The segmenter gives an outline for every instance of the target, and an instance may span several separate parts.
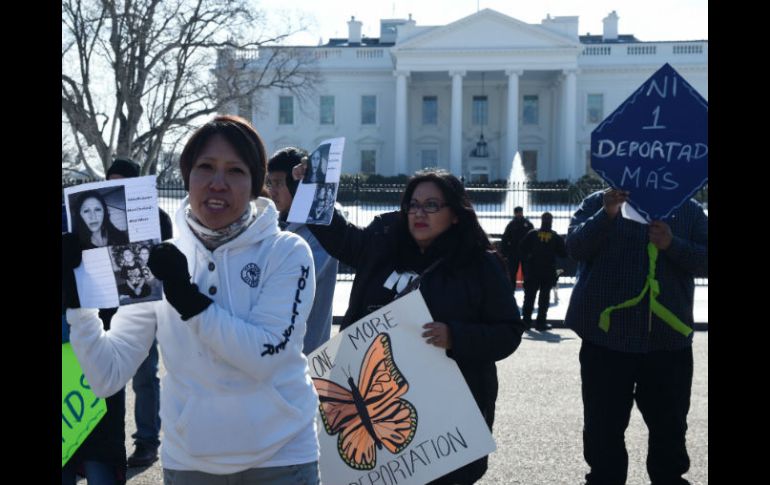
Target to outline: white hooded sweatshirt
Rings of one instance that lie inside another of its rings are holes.
[[[320,456],[314,420],[319,403],[302,350],[307,318],[312,306],[315,288],[314,266],[309,246],[300,236],[279,230],[275,205],[268,199],[261,197],[253,202],[258,217],[241,235],[212,251],[204,247],[186,224],[184,213],[189,201],[185,199],[176,216],[180,236],[172,242],[187,256],[189,273],[201,292],[215,301],[207,309],[185,322],[166,300],[121,306],[111,321],[111,331],[105,332],[95,309],[68,310],[67,319],[71,326],[70,341],[89,383],[98,396],[109,396],[124,387],[146,356],[156,335],[166,372],[161,381],[162,459],[163,468],[201,471],[214,474],[231,474],[250,468],[291,465],[316,461]]]

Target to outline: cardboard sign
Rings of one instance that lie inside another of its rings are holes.
[[[105,400],[95,396],[88,385],[70,344],[62,344],[62,467],[63,467],[107,412]]]
[[[610,186],[630,192],[629,204],[648,221],[665,219],[708,182],[708,102],[668,64],[665,64],[598,126],[591,134],[591,166]]]
[[[496,450],[494,440],[455,361],[447,357],[444,350],[428,344],[422,336],[422,325],[433,320],[419,291],[414,291],[359,320],[308,356],[311,375],[319,395],[320,407],[317,422],[321,450],[320,467],[324,483],[352,485],[371,485],[379,483],[424,484]]]

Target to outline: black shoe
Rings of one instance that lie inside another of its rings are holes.
[[[525,330],[530,330],[533,328],[532,321],[530,320],[524,319],[522,320],[525,327]]]
[[[128,457],[127,461],[128,467],[143,467],[152,465],[158,458],[157,448],[141,444],[137,444],[135,447],[134,453]]]
[[[536,326],[536,330],[541,331],[546,331],[552,328],[552,327],[550,324],[542,322],[538,322]]]

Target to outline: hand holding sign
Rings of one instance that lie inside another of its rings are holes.
[[[430,322],[423,325],[423,328],[428,330],[422,333],[422,337],[426,338],[426,342],[437,347],[446,349],[448,350],[452,348],[452,344],[451,333],[448,326],[444,323],[440,322]]]
[[[670,226],[664,222],[660,221],[652,221],[649,226],[648,231],[650,242],[660,250],[666,250],[671,244],[673,237]]]
[[[323,141],[306,159],[292,169],[292,176],[294,180],[302,180],[297,189],[287,219],[290,222],[309,224],[329,225],[331,221],[338,188],[341,169],[341,165],[345,139],[341,137]]]
[[[613,220],[620,210],[622,204],[626,202],[630,195],[628,191],[609,188],[605,190],[603,198],[603,208],[611,220],[612,218]]]
[[[665,219],[708,181],[708,103],[669,64],[665,64],[598,126],[591,134],[591,166],[613,188],[629,191],[631,195],[627,202],[648,221]],[[607,209],[610,216],[617,214],[614,203]]]

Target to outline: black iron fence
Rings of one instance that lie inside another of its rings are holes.
[[[560,182],[530,182],[503,184],[465,184],[482,226],[494,242],[498,242],[506,226],[513,216],[513,208],[522,206],[525,215],[538,227],[541,214],[549,211],[553,216],[553,229],[560,234],[566,234],[571,216],[585,197],[594,192],[606,188],[606,184],[596,180],[587,181],[583,180],[573,184]],[[349,220],[359,226],[366,226],[377,214],[398,209],[405,184],[367,184],[355,179],[341,183],[338,192],[338,201]],[[158,186],[159,204],[172,218],[187,192],[181,184],[165,184]],[[560,281],[565,284],[574,282],[575,263],[566,259],[562,264],[565,268],[565,275]],[[708,188],[704,187],[695,197],[708,211]],[[342,266],[340,270],[338,280],[352,280],[354,273],[353,269]],[[708,285],[708,278],[696,278],[696,285]],[[74,185],[92,180],[69,180],[65,185]]]

